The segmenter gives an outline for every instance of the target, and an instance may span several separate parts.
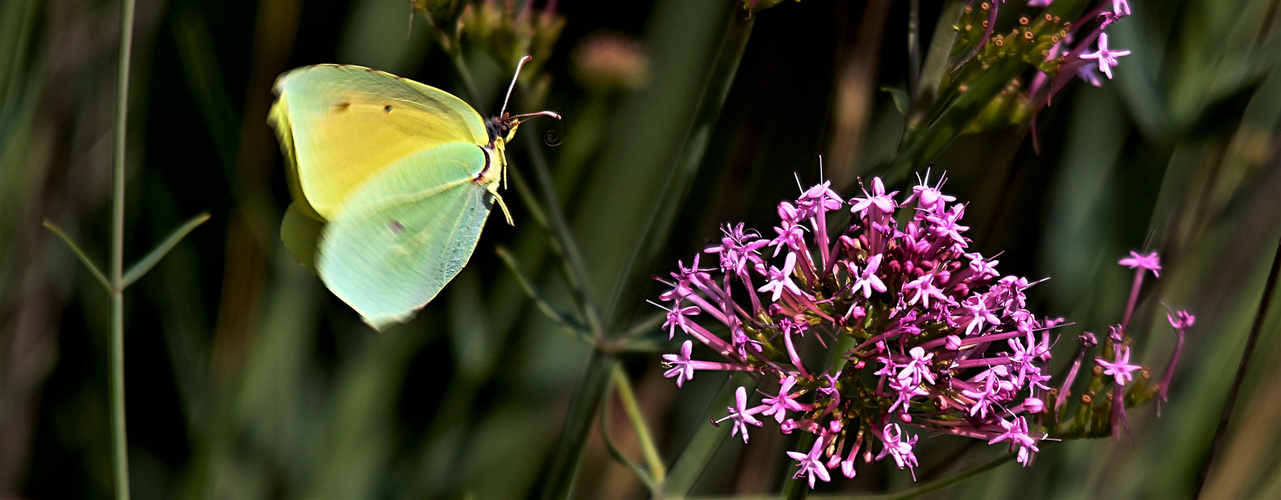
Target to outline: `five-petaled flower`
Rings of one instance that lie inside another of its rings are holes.
[[[1151,271],[1155,277],[1159,277],[1159,272],[1162,268],[1160,264],[1159,256],[1156,252],[1152,252],[1146,255],[1143,255],[1135,251],[1130,251],[1130,256],[1119,260],[1119,264],[1133,269],[1138,268]]]
[[[1114,363],[1101,358],[1096,358],[1095,361],[1104,368],[1104,375],[1113,376],[1117,386],[1123,386],[1133,379],[1132,371],[1141,369],[1142,366],[1129,364],[1130,354],[1130,348],[1123,345],[1119,345],[1115,347],[1116,355],[1116,359]]]
[[[1116,58],[1120,57],[1130,55],[1131,51],[1127,50],[1110,50],[1108,47],[1108,35],[1105,33],[1100,33],[1098,40],[1098,52],[1084,53],[1079,56],[1083,59],[1094,59],[1098,60],[1099,70],[1103,72],[1111,80],[1112,76],[1111,68],[1117,66],[1119,63]]]

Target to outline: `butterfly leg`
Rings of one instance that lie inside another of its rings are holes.
[[[509,210],[500,194],[497,191],[497,185],[496,183],[490,186],[489,191],[493,196],[496,202],[503,212],[507,223],[512,226],[514,226],[514,222]]]

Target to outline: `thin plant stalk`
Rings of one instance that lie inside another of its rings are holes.
[[[707,148],[711,132],[727,97],[756,19],[741,9],[734,8],[732,12],[698,101],[690,128],[668,173],[656,204],[658,208],[647,223],[640,244],[625,268],[604,316],[604,330],[584,372],[576,386],[569,413],[557,445],[541,498],[555,499],[568,497],[590,426],[618,360],[612,351],[617,331],[625,331],[626,325],[616,325],[617,318],[627,316],[619,311],[625,297],[630,297],[641,285],[645,278],[635,271],[650,268],[647,264],[655,259],[665,245],[673,219],[689,190],[690,184]]]
[[[653,491],[659,491],[666,478],[666,470],[658,450],[640,409],[640,405],[630,381],[620,366],[615,365],[613,377],[618,396],[635,431],[636,437],[640,445],[655,487]]]
[[[124,264],[123,260],[127,107],[135,5],[135,0],[122,0],[122,9],[116,109],[117,115],[115,130],[115,155],[113,168],[112,229],[110,256],[110,293],[111,313],[109,374],[114,483],[117,500],[130,498],[125,411],[124,334],[123,316]]]
[[[576,386],[565,421],[544,487],[539,497],[546,499],[557,499],[568,498],[573,484],[573,480],[592,422],[606,390],[618,360],[615,355],[594,349],[582,378]]]
[[[638,302],[630,300],[646,282],[647,272],[666,246],[674,219],[687,196],[695,174],[704,156],[714,127],[720,115],[750,37],[756,16],[743,9],[733,8],[707,79],[699,97],[693,121],[681,144],[675,161],[668,171],[653,212],[644,229],[640,243],[624,268],[606,312],[610,328],[616,328],[612,321],[630,316],[619,308]]]
[[[1281,269],[1281,242],[1279,242],[1263,291],[1258,310],[1232,384],[1219,421],[1210,449],[1206,454],[1194,489],[1198,499],[1204,492],[1204,487],[1223,442],[1241,388],[1251,363],[1259,337],[1265,323]]]

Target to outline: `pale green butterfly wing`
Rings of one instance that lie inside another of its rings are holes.
[[[297,208],[300,214],[325,221],[334,218],[347,197],[367,180],[412,155],[447,143],[487,144],[489,139],[484,122],[477,112],[460,99],[441,90],[390,74],[358,66],[342,65],[315,65],[287,72],[277,79],[275,91],[279,96],[269,115],[269,122],[276,128],[282,147],[289,161],[288,172],[295,201],[306,201]]]
[[[389,166],[354,190],[325,227],[320,238],[316,263],[318,273],[329,289],[357,311],[368,324],[379,330],[410,318],[429,301],[461,270],[472,254],[493,201],[488,185],[476,181],[486,167],[488,155],[477,145],[459,142],[442,145],[407,157]]]

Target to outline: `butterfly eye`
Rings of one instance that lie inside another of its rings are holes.
[[[392,110],[392,106],[390,104],[386,104],[383,108],[384,112],[388,113]]]

